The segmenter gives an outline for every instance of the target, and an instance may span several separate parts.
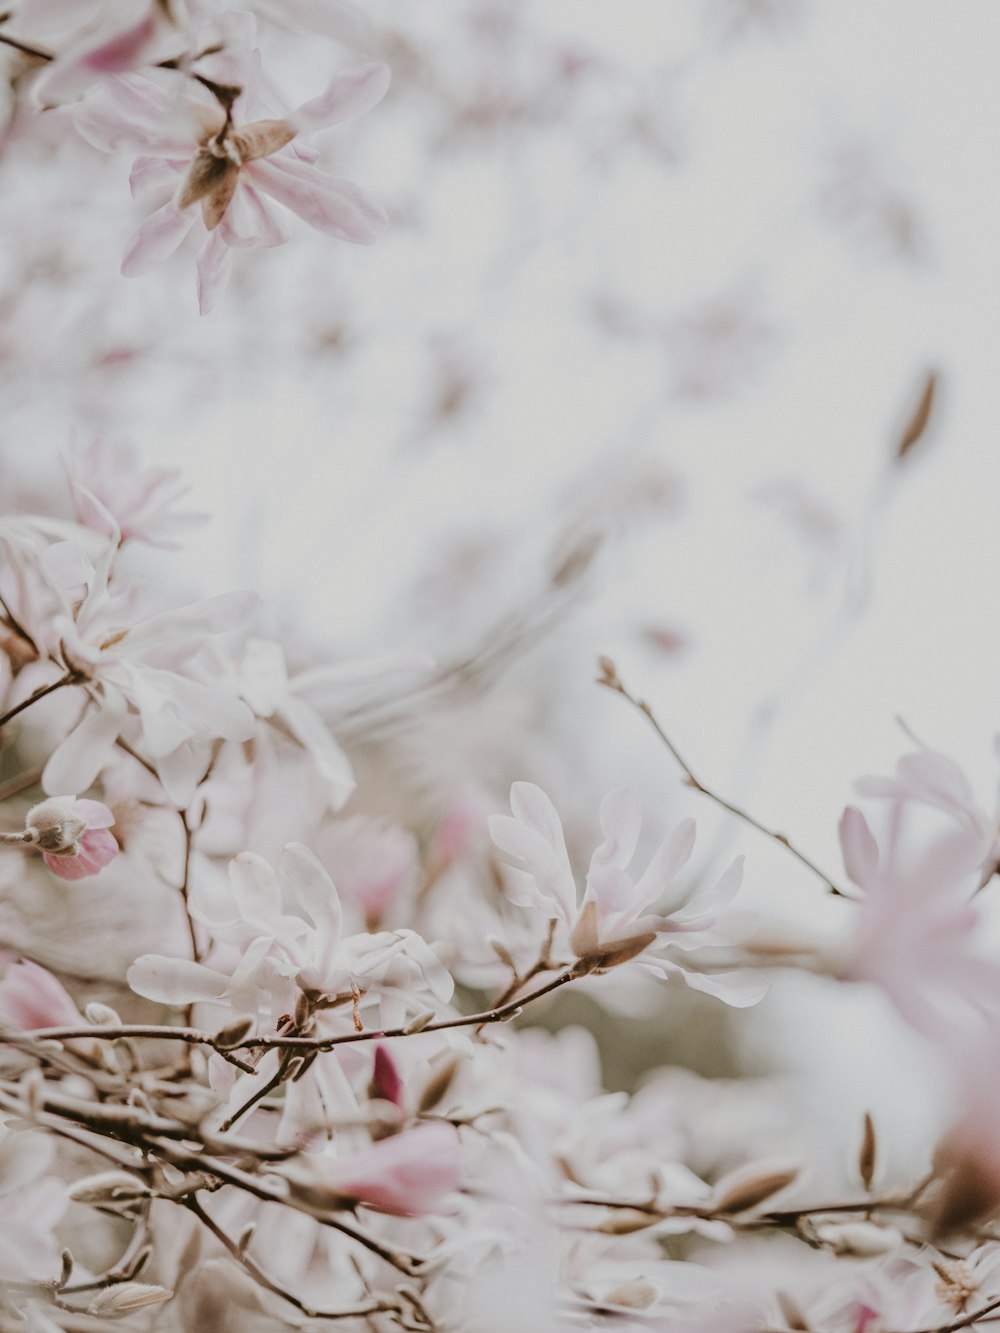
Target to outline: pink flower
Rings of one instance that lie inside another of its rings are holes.
[[[740,1007],[757,1002],[767,988],[760,975],[737,970],[709,975],[683,965],[668,953],[652,957],[650,947],[687,950],[714,942],[706,937],[741,886],[742,858],[737,858],[716,883],[687,894],[670,891],[673,881],[689,859],[695,841],[695,821],[686,818],[661,842],[644,873],[635,880],[627,871],[638,844],[641,816],[636,792],[624,787],[610,792],[601,803],[599,819],[604,839],[592,855],[582,902],[577,903],[577,891],[559,816],[547,795],[533,783],[515,782],[511,789],[512,816],[492,816],[488,822],[494,843],[513,860],[516,878],[510,897],[516,904],[530,907],[568,926],[570,949],[594,968],[606,969],[639,957],[642,964],[664,976],[679,976],[689,985]]]
[[[73,115],[78,130],[90,142],[105,152],[128,146],[141,150],[130,177],[133,194],[152,206],[149,215],[124,255],[122,273],[132,277],[167,259],[192,230],[206,235],[197,257],[200,310],[207,314],[229,279],[233,248],[282,245],[290,238],[283,209],[292,211],[316,229],[348,242],[366,244],[375,240],[387,222],[384,211],[351,182],[330,177],[316,167],[317,153],[301,141],[303,137],[368,111],[385,95],[389,81],[389,67],[377,62],[347,69],[333,79],[326,91],[285,117],[236,122],[232,114],[243,110],[247,95],[242,91],[225,110],[221,102],[192,93],[179,103],[149,79],[132,75],[108,78],[99,97],[91,100]]]
[[[58,877],[71,881],[95,875],[118,855],[120,849],[113,835],[108,830],[115,820],[111,810],[100,802],[68,796],[54,796],[31,808],[26,819],[26,832],[32,835],[31,841],[41,852],[46,865]]]
[[[75,1027],[84,1025],[85,1021],[75,1003],[55,976],[44,968],[26,959],[20,959],[7,966],[0,981],[0,1020],[4,1025],[27,1031],[52,1027]]]
[[[1000,965],[973,950],[973,937],[978,921],[976,906],[971,902],[969,877],[981,861],[983,843],[979,829],[965,827],[941,837],[905,858],[893,834],[886,849],[880,849],[862,813],[849,806],[841,818],[840,833],[845,866],[850,879],[863,891],[852,936],[846,944],[829,952],[830,969],[842,979],[873,982],[881,987],[906,1021],[930,1038],[945,1039],[966,1025],[969,1013],[1000,1010]]]
[[[403,1216],[415,1216],[433,1212],[444,1196],[458,1187],[461,1177],[461,1162],[458,1135],[451,1126],[439,1123],[427,1125],[384,1139],[348,1156],[334,1160],[314,1159],[311,1165],[319,1169],[323,1185],[333,1190],[341,1199],[363,1204],[383,1212]]]
[[[161,548],[176,548],[175,535],[204,521],[203,515],[173,512],[173,506],[187,488],[180,481],[180,470],[173,468],[143,468],[133,447],[126,443],[112,443],[102,436],[96,436],[87,444],[73,446],[66,463],[75,513],[79,522],[104,534],[106,530],[106,514],[111,514],[119,527],[122,540],[136,539]]]

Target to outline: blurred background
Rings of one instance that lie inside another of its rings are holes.
[[[263,595],[262,625],[299,665],[398,651],[430,654],[441,666],[433,687],[345,720],[367,810],[438,810],[467,788],[499,808],[513,778],[536,780],[552,794],[585,867],[602,793],[625,782],[641,790],[651,843],[684,812],[699,817],[698,875],[747,852],[745,905],[820,927],[840,909],[798,865],[682,788],[676,765],[629,705],[593,684],[598,653],[649,703],[701,779],[785,833],[838,876],[836,822],[857,775],[888,771],[909,744],[895,718],[961,763],[989,809],[994,806],[1000,568],[996,530],[1000,236],[1000,12],[978,0],[883,0],[863,5],[824,0],[445,0],[410,6],[368,3],[394,83],[380,108],[317,139],[329,170],[359,182],[388,208],[390,229],[372,249],[352,249],[300,227],[293,245],[238,255],[233,284],[210,317],[198,317],[190,252],[140,280],[119,278],[120,257],[139,220],[127,188],[128,161],[95,154],[56,112],[26,115],[24,62],[6,52],[0,186],[0,508],[68,513],[59,457],[74,433],[132,440],[149,463],[180,465],[210,522],[165,561],[181,598],[250,585]],[[606,1041],[606,1079],[619,1087],[666,1058],[714,1075],[802,1070],[816,1123],[875,1105],[894,1127],[902,1157],[936,1111],[918,1045],[873,997],[800,979],[739,1016],[673,991],[624,995],[610,1017],[585,1000],[558,1016],[643,1034],[621,1061],[622,1042]],[[333,42],[277,36],[273,75],[293,105],[322,88],[333,70],[358,58]],[[937,386],[925,432],[899,457],[932,375]]]

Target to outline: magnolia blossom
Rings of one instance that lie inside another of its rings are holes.
[[[453,1127],[439,1123],[418,1126],[341,1157],[321,1156],[310,1158],[308,1173],[299,1168],[285,1170],[291,1182],[321,1203],[329,1202],[322,1197],[330,1192],[346,1205],[361,1204],[383,1212],[404,1216],[417,1216],[439,1211],[443,1198],[459,1186],[462,1174],[458,1134]]]
[[[192,230],[203,236],[197,259],[200,309],[207,314],[229,279],[233,248],[281,245],[290,238],[283,209],[290,210],[317,229],[345,241],[364,244],[374,241],[386,224],[386,213],[352,182],[328,176],[316,166],[317,154],[305,141],[307,136],[370,110],[384,95],[389,84],[389,67],[376,63],[353,67],[335,76],[325,92],[283,117],[243,120],[246,95],[237,96],[231,105],[213,99],[197,86],[179,101],[148,78],[131,74],[107,79],[98,96],[74,112],[74,122],[81,135],[105,152],[127,147],[139,150],[130,178],[133,193],[150,212],[123,258],[122,273],[133,277],[169,257]]]
[[[732,972],[709,976],[684,967],[668,952],[654,958],[649,952],[651,946],[696,947],[711,941],[705,938],[740,887],[743,859],[736,860],[716,883],[663,902],[664,896],[691,853],[695,838],[694,820],[685,819],[663,840],[643,874],[636,881],[626,872],[638,842],[641,818],[637,795],[629,788],[616,789],[605,797],[600,810],[600,824],[604,839],[591,858],[583,900],[579,902],[559,816],[547,795],[533,783],[515,782],[510,793],[512,816],[491,816],[489,824],[494,843],[511,858],[517,872],[509,895],[513,901],[563,922],[568,929],[570,946],[579,959],[589,960],[595,968],[610,967],[641,955],[644,965],[664,975],[678,975],[689,985],[739,1005],[756,1002],[767,987],[757,975]]]
[[[83,1026],[85,1021],[74,1001],[56,977],[46,969],[26,959],[18,959],[6,966],[0,979],[0,1022],[7,1026],[27,1031],[49,1027],[70,1026]]]
[[[60,659],[87,687],[91,702],[72,731],[50,756],[41,780],[47,790],[84,789],[92,784],[127,724],[131,708],[138,715],[142,740],[168,793],[182,806],[190,800],[205,759],[195,745],[218,738],[244,742],[252,736],[255,723],[250,709],[223,683],[193,678],[194,652],[206,638],[234,628],[246,622],[256,599],[250,594],[226,594],[143,619],[136,616],[134,590],[113,593],[110,584],[121,535],[113,518],[91,492],[90,501],[102,513],[111,537],[94,562],[74,541],[55,542],[41,554],[42,572],[63,606],[52,622]]]
[[[133,539],[164,548],[177,548],[176,536],[204,521],[204,515],[176,512],[173,507],[188,488],[180,479],[180,470],[175,468],[143,468],[136,450],[126,442],[112,442],[99,434],[86,444],[77,443],[67,455],[67,471],[77,521],[104,534],[106,526],[103,515],[110,513],[119,527],[122,541]]]
[[[33,807],[26,816],[26,831],[32,844],[40,850],[46,866],[58,877],[71,881],[95,875],[118,855],[120,849],[113,835],[108,831],[115,821],[112,811],[101,802],[68,796],[56,796],[48,799]]]
[[[981,841],[983,882],[988,881],[1000,858],[1000,820],[995,812],[992,816],[978,804],[970,783],[958,765],[948,756],[922,744],[919,750],[903,756],[897,761],[895,776],[890,778],[871,776],[860,779],[856,784],[857,791],[864,796],[920,804],[939,810]],[[1000,754],[1000,736],[994,744]]]
[[[850,938],[821,952],[830,970],[845,979],[874,982],[883,989],[905,1020],[927,1036],[944,1040],[977,1011],[1000,1013],[1000,965],[975,951],[973,945],[979,915],[971,896],[970,875],[980,863],[983,845],[980,830],[967,827],[943,835],[907,858],[894,837],[882,850],[860,810],[848,806],[841,819],[840,834],[845,867],[851,879],[863,892]]]
[[[54,1175],[45,1175],[55,1158],[55,1140],[40,1133],[20,1133],[2,1128],[0,1132],[0,1282],[46,1281],[58,1277],[60,1246],[54,1230],[66,1209],[68,1201],[65,1184]]]
[[[165,1003],[184,1004],[210,999],[230,1004],[235,1012],[276,1017],[294,1010],[297,995],[303,991],[317,996],[351,991],[354,980],[366,988],[368,1002],[379,1000],[381,1026],[389,1027],[426,1005],[427,996],[446,1002],[454,989],[451,978],[427,943],[411,930],[343,937],[343,916],[338,891],[320,863],[305,846],[293,843],[285,847],[277,873],[262,857],[243,852],[229,864],[234,913],[228,921],[209,923],[214,937],[225,946],[220,957],[205,964],[159,955],[143,955],[128,972],[129,983],[137,993]]]

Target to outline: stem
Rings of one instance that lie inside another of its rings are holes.
[[[67,685],[78,684],[81,678],[77,671],[68,671],[63,677],[37,690],[27,698],[0,716],[0,729],[11,720],[30,706],[46,696]]]
[[[42,656],[34,639],[15,616],[6,600],[0,595],[0,607],[8,622],[10,629],[22,639],[32,650],[37,658]],[[3,34],[0,34],[0,40],[4,40]]]
[[[528,994],[484,1012],[431,1022],[418,1029],[411,1029],[406,1025],[388,1029],[352,1032],[326,1037],[252,1037],[220,1050],[216,1046],[216,1036],[190,1027],[179,1028],[166,1025],[124,1025],[112,1028],[53,1027],[20,1033],[8,1033],[0,1029],[0,1040],[28,1044],[52,1040],[62,1041],[77,1038],[108,1041],[115,1041],[127,1038],[171,1040],[210,1046],[228,1058],[236,1051],[247,1050],[292,1049],[322,1052],[343,1044],[417,1036],[424,1033],[501,1022],[513,1017],[526,1005],[587,974],[577,963]]]
[[[392,1312],[398,1308],[394,1305],[375,1300],[337,1311],[327,1311],[311,1308],[289,1291],[270,1278],[210,1216],[195,1198],[188,1198],[180,1201],[204,1225],[258,1284],[290,1304],[310,1319],[334,1320],[365,1317],[372,1314]]]
[[[597,683],[619,694],[645,717],[682,771],[687,785],[742,821],[781,846],[824,883],[830,894],[847,898],[854,897],[842,889],[814,862],[791,842],[787,836],[766,826],[745,810],[728,801],[700,781],[655,717],[649,704],[633,695],[622,683],[612,662],[607,658],[600,658],[599,663],[602,674],[597,679]]]

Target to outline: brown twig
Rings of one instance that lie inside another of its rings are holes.
[[[823,883],[832,895],[850,898],[854,896],[844,890],[812,860],[791,842],[787,836],[766,826],[744,809],[728,801],[700,780],[657,720],[649,704],[633,695],[622,682],[612,661],[605,656],[599,659],[600,674],[596,682],[620,695],[645,717],[682,771],[686,785],[710,799],[717,805],[784,848]]]
[[[365,1317],[372,1314],[398,1312],[400,1306],[386,1301],[373,1300],[336,1311],[314,1309],[266,1274],[238,1243],[220,1228],[195,1198],[189,1197],[178,1201],[199,1220],[258,1284],[288,1303],[310,1319],[335,1320]]]
[[[82,678],[76,670],[71,670],[56,681],[42,687],[0,716],[0,728],[29,707],[48,695],[65,686],[78,684]]]

